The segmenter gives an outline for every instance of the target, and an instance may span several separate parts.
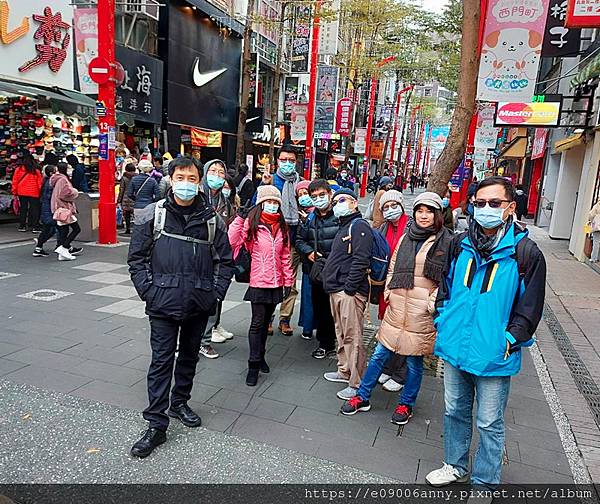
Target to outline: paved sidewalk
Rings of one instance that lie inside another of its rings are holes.
[[[69,442],[82,449],[81,436],[85,434],[86,446],[108,446],[117,473],[121,464],[129,464],[128,451],[143,425],[139,413],[146,405],[145,374],[149,360],[148,322],[128,278],[125,266],[126,246],[109,249],[87,246],[84,255],[72,263],[32,258],[29,246],[1,249],[0,302],[3,308],[0,318],[0,379],[7,381],[2,390],[13,390],[10,394],[0,393],[1,422],[12,430],[28,413],[33,418],[54,418],[61,433],[61,446],[53,446],[66,456],[53,460],[54,481],[68,480],[80,460],[70,457]],[[402,429],[389,422],[397,397],[380,389],[374,391],[372,411],[349,418],[339,415],[340,401],[334,396],[340,386],[322,380],[322,373],[335,368],[334,360],[316,361],[309,356],[316,343],[302,340],[298,333],[291,338],[277,334],[270,338],[267,358],[273,373],[260,377],[259,386],[251,390],[244,383],[248,350],[246,334],[250,315],[249,305],[241,301],[246,287],[233,284],[224,306],[223,325],[237,336],[230,342],[216,346],[222,356],[218,360],[200,360],[191,405],[199,411],[208,430],[221,432],[237,446],[245,438],[259,443],[252,446],[277,447],[292,451],[279,456],[306,460],[304,455],[364,471],[403,482],[423,482],[425,474],[442,463],[443,380],[426,375],[412,421]],[[573,475],[531,357],[525,353],[523,372],[514,380],[507,412],[507,450],[503,475],[506,483],[572,483]],[[24,462],[12,452],[47,452],[53,437],[41,427],[25,431],[17,446],[10,436],[0,443],[0,460],[4,461],[3,474],[16,474]],[[155,460],[172,459],[185,465],[200,452],[207,437],[214,435],[203,429],[191,432],[174,426],[175,444],[159,449]],[[212,471],[199,471],[195,481],[249,481],[235,471],[228,480]],[[79,473],[80,480],[106,470],[108,466],[83,452],[80,456],[90,460],[89,471]],[[331,481],[324,473],[310,472],[302,466],[295,481]],[[76,402],[76,415],[64,411],[62,393]],[[116,479],[136,481],[137,475],[126,471]],[[93,415],[98,430],[89,427],[87,415]],[[41,481],[44,475],[29,472],[24,476]],[[35,388],[12,389],[10,384],[26,384]],[[349,478],[358,482],[363,473],[355,472]],[[56,300],[50,301],[50,289],[58,291]],[[196,445],[178,452],[174,446]],[[270,481],[281,481],[274,472]],[[66,429],[73,434],[69,437],[62,436]]]

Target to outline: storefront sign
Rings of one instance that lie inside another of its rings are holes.
[[[315,133],[314,138],[314,139],[319,140],[332,140],[336,141],[341,139],[341,135],[336,133],[324,132],[326,133]]]
[[[565,26],[571,28],[583,28],[587,27],[592,28],[600,27],[600,0],[568,0],[567,10],[566,15]]]
[[[310,49],[310,35],[311,31],[310,27],[311,9],[309,6],[297,6],[295,13],[295,31],[292,45],[291,68],[293,73],[303,73],[308,72],[308,65]]]
[[[453,174],[450,181],[451,188],[455,191],[459,190],[462,185],[465,175],[465,164],[464,160],[463,160]]]
[[[335,100],[338,76],[338,68],[331,66],[321,65],[318,67],[317,80],[317,98],[315,114],[315,124],[314,129],[315,133],[332,133],[334,129],[335,107]]]
[[[540,158],[544,156],[546,148],[548,133],[549,130],[544,128],[536,128],[535,132],[532,149],[531,158],[532,160]]]
[[[336,124],[336,131],[342,136],[348,136],[351,129],[352,115],[353,101],[349,98],[343,98],[338,101],[337,105]]]
[[[338,51],[339,15],[340,9],[340,0],[334,0],[325,4],[326,9],[336,14],[334,19],[321,20],[319,36],[319,55],[336,55]]]
[[[366,148],[366,144],[367,128],[356,128],[355,132],[354,151],[355,154],[365,154]]]
[[[543,44],[542,49],[542,57],[557,57],[576,56],[580,49],[580,45],[581,29],[570,29],[564,25],[567,10],[568,0],[550,0]]]
[[[498,134],[498,128],[494,127],[495,108],[495,104],[487,104],[479,110],[477,118],[477,127],[474,142],[474,147],[482,149],[491,149],[495,148]]]
[[[222,146],[222,132],[214,132],[204,131],[196,128],[192,128],[191,133],[191,140],[192,146],[196,147],[200,147],[219,148]]]
[[[306,118],[308,110],[308,104],[304,103],[295,103],[292,105],[291,116],[291,141],[305,141],[307,132],[307,122]]]
[[[72,29],[73,8],[69,0],[55,0],[44,2],[36,0],[0,0],[0,57],[1,65],[0,74],[13,78],[66,89],[73,89],[73,66]]]
[[[561,102],[523,103],[514,103],[498,102],[495,123],[498,125],[510,125],[514,126],[519,125],[532,127],[537,126],[557,126],[560,120],[561,106]]]
[[[477,99],[482,101],[501,102],[514,101],[529,102],[533,96],[538,70],[549,0],[491,0],[488,7],[478,80]]]
[[[371,142],[371,149],[370,147],[371,154],[371,158],[377,160],[381,160],[383,157],[384,145],[384,141],[382,140],[375,140]]]
[[[103,160],[105,161],[109,159],[109,137],[108,133],[100,133],[98,136],[99,143],[98,154],[99,160]]]
[[[85,94],[97,94],[97,85],[91,78],[89,72],[89,64],[98,54],[98,39],[97,12],[97,8],[77,8],[74,12],[74,25],[75,47],[80,91]]]

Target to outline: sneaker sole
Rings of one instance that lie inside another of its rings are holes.
[[[433,483],[425,477],[425,479],[426,483],[433,487],[442,487],[450,485],[456,483],[467,483],[469,480],[469,475],[467,474],[453,481],[440,483]]]
[[[334,379],[328,378],[324,376],[324,379],[327,381],[334,383],[343,383],[348,384],[349,382],[349,380],[336,378],[337,379]]]
[[[211,359],[215,359],[219,357],[219,354],[211,355],[206,354],[202,352],[200,352],[200,355],[204,356],[206,358]]]
[[[84,251],[80,251],[78,252],[71,252],[71,255],[78,256],[80,256],[83,252]]]
[[[222,339],[215,339],[211,338],[211,343],[220,344],[226,342],[227,340],[226,338]]]
[[[412,414],[404,421],[396,421],[393,419],[389,420],[392,421],[390,422],[396,425],[406,425],[412,417],[413,416]]]
[[[382,385],[382,389],[387,392],[397,393],[401,391],[403,388],[404,387],[400,387],[400,388],[396,390],[392,390],[383,386]]]
[[[305,340],[312,340],[312,336],[309,336],[301,335],[301,338]]]
[[[48,256],[43,254],[39,254],[33,253],[32,256],[35,257],[48,257]]]
[[[319,360],[325,359],[326,357],[326,355],[312,355],[311,353],[312,358]]]
[[[345,412],[342,410],[339,411],[345,416],[352,416],[359,412],[365,412],[370,411],[371,407],[371,405],[367,406],[364,406],[352,411],[353,412]]]
[[[353,399],[351,398],[355,396],[350,397],[347,397],[339,395],[339,393],[337,393],[336,396],[339,399],[345,401],[349,401],[347,400]]]

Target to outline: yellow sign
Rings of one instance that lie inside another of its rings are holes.
[[[193,128],[191,131],[192,146],[197,147],[203,147],[220,148],[222,145],[222,132],[216,131],[211,132]]]

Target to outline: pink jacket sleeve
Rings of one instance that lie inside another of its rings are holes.
[[[284,283],[284,287],[289,287],[293,286],[294,282],[294,277],[292,268],[291,263],[290,244],[288,239],[287,245],[284,244],[282,251],[282,255],[281,259],[283,271]]]
[[[246,220],[241,218],[239,215],[234,220],[229,227],[228,232],[228,236],[234,259],[237,257],[241,248],[245,241],[245,237],[247,236],[248,226]],[[246,243],[246,248],[250,251],[249,243]]]
[[[60,192],[58,194],[59,199],[67,202],[71,202],[78,198],[79,192],[69,183],[65,181],[58,181],[62,184],[59,187]]]

